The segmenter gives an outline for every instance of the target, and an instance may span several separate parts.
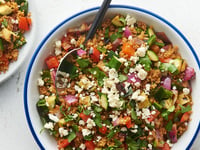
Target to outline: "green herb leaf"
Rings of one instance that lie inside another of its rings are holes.
[[[76,137],[76,133],[72,131],[68,136],[67,138],[69,143],[75,139]]]
[[[179,105],[181,108],[181,113],[184,113],[192,110],[190,105],[188,105],[185,107],[179,104]]]
[[[99,113],[96,113],[96,115],[94,119],[95,124],[99,127],[101,128],[102,127],[102,123],[101,116]]]
[[[83,113],[86,115],[88,115],[92,112],[89,110],[83,110]]]
[[[95,67],[88,70],[92,75],[93,73],[93,75],[98,81],[98,83],[101,87],[103,84],[103,78],[106,77],[106,74],[99,69],[100,68]]]
[[[171,98],[173,94],[172,91],[166,89],[161,86],[159,89],[158,88],[154,94],[155,99],[159,101],[166,99]]]
[[[91,133],[90,135],[84,136],[84,140],[91,141],[93,139],[93,135]]]
[[[90,65],[90,61],[88,59],[84,59],[80,58],[82,59],[77,59],[77,63],[79,64],[80,68],[86,68]]]
[[[171,131],[172,127],[173,124],[171,120],[167,123],[166,128],[166,130],[169,131]]]
[[[105,53],[106,53],[107,49],[103,47],[98,45],[97,48],[100,52]]]
[[[5,17],[1,23],[6,29],[8,25],[7,19],[6,21]]]
[[[145,70],[148,71],[150,71],[152,63],[148,56],[149,55],[145,55],[145,57],[142,57],[140,58],[138,63],[143,65]]]

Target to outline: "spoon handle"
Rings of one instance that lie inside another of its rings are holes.
[[[84,42],[85,43],[91,38],[93,37],[97,29],[99,24],[101,24],[101,23],[108,8],[110,3],[111,3],[111,0],[104,0],[95,18],[89,31]]]

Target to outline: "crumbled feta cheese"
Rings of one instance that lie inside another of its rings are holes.
[[[77,115],[76,113],[72,115],[72,118],[75,119],[78,117],[78,113]]]
[[[173,86],[172,89],[175,90],[177,89],[176,86]]]
[[[137,87],[140,87],[141,83],[140,85],[140,82],[136,82],[134,85]]]
[[[69,134],[68,130],[67,130],[62,127],[60,127],[59,130],[60,137],[67,136]]]
[[[143,69],[140,69],[137,75],[138,75],[138,79],[139,78],[142,80],[144,80],[147,76],[148,73]]]
[[[44,95],[40,95],[39,98],[39,99],[43,99],[45,96]]]
[[[137,133],[138,130],[136,129],[131,129],[130,131],[133,133]]]
[[[161,47],[160,52],[164,53],[165,51],[166,50],[162,48]]]
[[[149,118],[149,117],[151,114],[149,109],[147,108],[143,108],[142,111],[142,119],[146,119]]]
[[[134,38],[130,35],[128,38],[128,40],[132,40]]]
[[[127,128],[126,127],[122,127],[121,130],[122,132],[126,132],[127,130]]]
[[[83,125],[84,127],[85,123],[83,120],[82,120],[79,120],[79,125]]]
[[[128,26],[129,25],[134,25],[136,23],[136,19],[132,16],[131,16],[128,14],[125,19]]]
[[[136,54],[140,57],[144,57],[146,54],[147,48],[142,46],[138,48],[136,52]]]
[[[82,129],[82,134],[83,136],[87,136],[91,134],[91,131],[88,129]]]
[[[101,136],[97,136],[97,137],[96,141],[99,142],[100,141],[102,137]]]
[[[72,44],[76,45],[76,41],[73,37],[70,42]]]
[[[44,86],[44,82],[40,77],[37,81],[38,86]]]
[[[58,40],[55,42],[55,46],[60,49],[62,44],[60,40]]]
[[[96,126],[95,122],[91,119],[89,118],[87,121],[87,128],[91,129],[95,126]]]
[[[62,49],[56,48],[55,49],[55,55],[57,56],[61,54],[62,53],[61,50]]]
[[[55,122],[58,122],[59,120],[59,119],[56,115],[50,114],[48,114],[49,119]]]
[[[135,65],[139,59],[139,57],[135,56],[131,56],[130,58],[131,59],[129,60],[134,62]]]
[[[139,89],[137,90],[136,91],[132,93],[131,98],[132,99],[136,100],[138,97],[140,93],[140,90]]]
[[[141,102],[143,102],[146,98],[146,96],[141,95],[137,97],[137,100]]]
[[[148,148],[151,149],[152,149],[152,145],[150,144],[148,144]]]
[[[82,92],[83,89],[76,85],[74,86],[75,90],[79,93]]]
[[[190,93],[190,89],[188,88],[183,88],[183,92],[186,96],[187,95]]]
[[[51,122],[47,122],[49,123],[45,123],[44,128],[48,129],[53,130],[54,126],[55,125]]]
[[[79,147],[81,150],[85,150],[86,147],[85,144],[82,143]]]

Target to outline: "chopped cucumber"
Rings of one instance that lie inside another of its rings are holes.
[[[100,106],[104,108],[106,111],[108,107],[108,103],[107,96],[105,94],[102,94],[99,100],[99,102]]]
[[[158,61],[159,59],[155,52],[154,52],[150,50],[148,50],[147,53],[148,57],[149,55],[150,60],[154,61]]]
[[[126,81],[128,78],[128,77],[122,74],[120,74],[118,78],[120,82]]]
[[[178,59],[174,59],[169,62],[174,65],[178,70],[180,73],[183,61],[182,59],[176,58]]]

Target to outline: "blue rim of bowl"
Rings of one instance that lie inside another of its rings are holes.
[[[36,57],[44,44],[53,33],[60,27],[74,18],[75,18],[83,14],[99,9],[99,7],[94,7],[80,12],[68,18],[59,24],[52,30],[48,33],[48,34],[39,45],[35,52],[34,53],[28,67],[26,74],[24,86],[24,106],[26,118],[30,129],[33,137],[40,148],[40,149],[44,150],[45,149],[44,147],[37,136],[32,124],[31,119],[29,113],[27,91],[28,87],[28,83],[32,67]],[[152,16],[160,20],[166,24],[174,30],[184,41],[190,49],[200,69],[200,61],[193,47],[192,46],[183,34],[172,24],[160,16],[150,11],[140,8],[134,6],[120,5],[112,5],[108,8],[120,8],[129,9],[141,12]],[[187,150],[189,150],[194,142],[198,134],[198,132],[200,129],[200,122],[199,124],[192,139],[186,149]]]

